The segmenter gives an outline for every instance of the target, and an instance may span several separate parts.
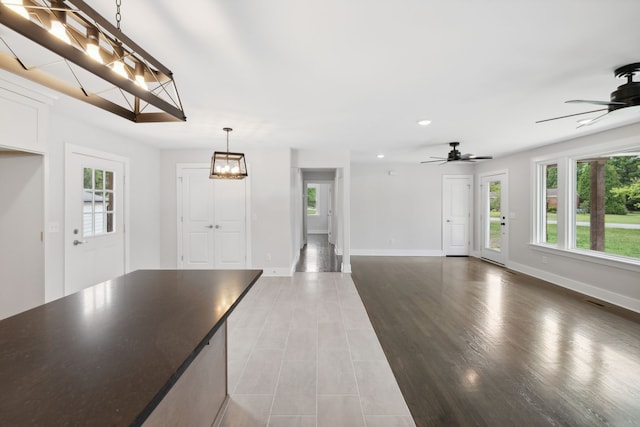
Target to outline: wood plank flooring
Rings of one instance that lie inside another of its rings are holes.
[[[352,277],[417,426],[514,426],[518,425],[537,426],[640,426],[640,315],[614,307],[598,306],[599,301],[587,302],[590,298],[473,258],[375,257],[351,257]]]
[[[296,272],[341,272],[341,267],[342,257],[335,254],[335,246],[329,243],[327,234],[308,234],[307,243],[300,251],[300,257],[296,267]]]

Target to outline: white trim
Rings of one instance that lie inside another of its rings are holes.
[[[443,250],[415,250],[393,249],[351,249],[351,255],[356,256],[410,256],[433,257],[440,257],[445,256]]]
[[[547,281],[551,283],[610,303],[636,312],[640,313],[640,300],[632,298],[581,282],[562,276],[558,275],[542,270],[530,267],[522,264],[509,262],[507,268]]]
[[[552,254],[556,256],[562,256],[591,263],[595,263],[618,269],[622,269],[636,272],[640,272],[640,259],[632,258],[624,259],[618,256],[602,252],[576,249],[563,249],[537,243],[530,243],[529,245],[532,249]]]
[[[255,267],[263,270],[263,277],[291,277],[293,274],[293,270],[295,270],[295,266],[292,268],[283,267],[285,268],[279,267]]]
[[[71,178],[71,170],[67,166],[70,161],[70,156],[75,153],[86,156],[98,158],[123,164],[124,183],[124,193],[123,197],[125,210],[123,219],[124,223],[123,231],[124,237],[124,270],[125,274],[130,272],[130,180],[130,159],[122,156],[69,143],[65,143],[65,169],[64,192],[64,209],[65,207],[64,221],[65,225],[64,230],[65,236],[68,231],[66,226],[68,216],[66,211],[69,185]],[[65,294],[67,269],[66,264],[67,256],[65,248],[64,258],[63,277],[63,294]]]

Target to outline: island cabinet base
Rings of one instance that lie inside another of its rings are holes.
[[[169,426],[204,426],[209,427],[217,423],[227,397],[227,344],[226,339],[227,329],[226,320],[213,336],[209,342],[196,357],[190,365],[165,396],[143,424],[144,427]]]

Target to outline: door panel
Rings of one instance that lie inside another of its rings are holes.
[[[471,180],[471,176],[445,176],[443,179],[443,250],[445,255],[464,256],[469,255],[470,237],[470,230]]]
[[[245,268],[245,180],[213,180],[214,184],[215,255],[215,268],[226,269]]]
[[[121,275],[125,273],[124,207],[124,163],[75,152],[71,152],[68,157],[67,174],[65,186],[65,208],[66,212],[65,223],[65,273],[64,294],[69,295],[85,288]]]
[[[213,268],[214,253],[213,246],[213,196],[208,169],[185,169],[182,173],[182,246],[183,251],[182,258],[182,267],[189,269],[208,269]]]
[[[504,265],[506,261],[507,237],[507,177],[505,173],[481,177],[482,213],[481,217],[482,223],[482,241],[481,256],[494,262]]]

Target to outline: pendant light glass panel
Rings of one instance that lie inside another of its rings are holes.
[[[248,177],[244,153],[221,152],[215,151],[212,160],[212,164],[210,178],[217,179],[244,179],[247,175]]]

